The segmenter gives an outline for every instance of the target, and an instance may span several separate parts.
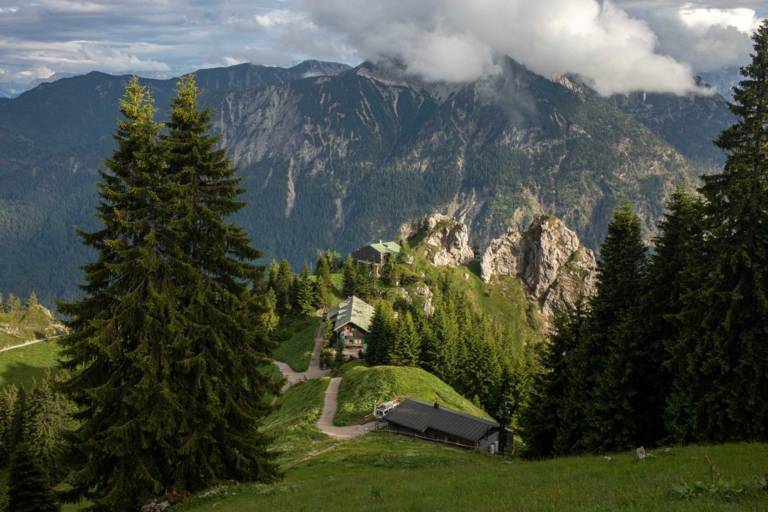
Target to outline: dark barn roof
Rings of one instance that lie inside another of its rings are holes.
[[[491,431],[499,428],[498,424],[487,420],[441,407],[436,408],[434,404],[415,400],[406,400],[386,415],[383,420],[393,424],[423,433],[430,429],[475,443],[482,439]]]

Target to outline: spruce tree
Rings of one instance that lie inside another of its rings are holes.
[[[417,366],[419,362],[419,357],[421,353],[421,337],[411,314],[409,312],[402,315],[401,319],[397,320],[396,331],[393,344],[389,354],[389,364],[400,366]]]
[[[60,307],[69,318],[70,334],[64,338],[64,365],[73,375],[62,387],[78,407],[79,428],[72,435],[69,459],[72,469],[70,498],[91,500],[93,510],[131,510],[164,493],[198,490],[222,479],[270,478],[275,472],[262,435],[258,433],[259,418],[267,413],[266,394],[277,390],[258,370],[269,357],[269,344],[254,312],[259,310],[256,282],[261,272],[248,261],[258,256],[242,230],[223,220],[243,205],[234,199],[239,192],[236,178],[222,151],[214,149],[216,140],[206,135],[210,128],[207,113],[197,111],[195,83],[182,80],[173,104],[168,136],[162,141],[149,94],[134,77],[127,88],[115,137],[118,146],[101,178],[99,216],[103,229],[82,235],[85,243],[97,250],[98,260],[86,266],[85,298]]]
[[[590,451],[623,449],[638,443],[646,442],[646,407],[647,393],[653,389],[652,375],[648,375],[647,368],[655,358],[636,327],[640,321],[640,309],[646,262],[646,248],[642,242],[640,221],[628,205],[622,205],[615,210],[605,241],[601,247],[601,260],[598,265],[597,294],[592,301],[588,335],[584,337],[577,353],[583,359],[576,364],[586,374],[582,376],[589,385],[588,390],[591,396],[580,397],[580,403],[586,407],[588,426],[579,446]]]
[[[350,255],[345,262],[343,268],[343,295],[346,297],[355,296],[358,292],[358,270],[354,261]]]
[[[198,491],[220,480],[271,481],[277,474],[273,454],[268,451],[268,439],[259,429],[262,420],[270,411],[271,397],[278,393],[280,387],[263,370],[270,361],[273,346],[269,336],[270,326],[258,320],[272,312],[271,299],[262,293],[264,269],[253,263],[263,255],[251,245],[251,240],[243,228],[228,219],[246,205],[238,198],[244,191],[233,167],[213,130],[210,111],[198,108],[199,91],[192,74],[179,81],[177,93],[172,103],[167,136],[162,139],[167,156],[167,170],[179,201],[173,220],[174,233],[181,235],[179,245],[188,267],[177,273],[180,279],[187,278],[179,292],[187,323],[173,370],[173,384],[180,395],[183,414],[177,423],[177,454],[165,488]]]
[[[296,304],[298,312],[305,315],[313,313],[315,304],[317,303],[316,289],[310,277],[309,266],[305,264],[301,273],[297,279]]]
[[[27,308],[31,308],[35,307],[39,305],[38,299],[36,294],[33,290],[29,295],[26,302],[26,306]]]
[[[9,293],[6,302],[6,310],[9,312],[15,312],[21,310],[22,306],[22,303],[18,296],[14,295],[13,293]]]
[[[6,512],[58,512],[60,508],[47,476],[31,447],[30,442],[25,439],[19,443],[14,451],[9,468],[8,493],[8,501]]]
[[[683,363],[691,392],[700,392],[698,396],[687,396],[680,381],[675,388],[680,395],[671,398],[669,420],[679,439],[713,442],[768,438],[768,322],[768,159],[768,20],[753,35],[754,49],[751,63],[742,69],[743,80],[734,89],[734,100],[730,106],[738,122],[722,133],[716,143],[726,152],[727,160],[723,173],[705,176],[701,192],[706,200],[704,252],[712,255],[709,268],[701,268],[702,285],[691,292],[689,304],[682,316],[686,321],[680,344],[694,348]]]
[[[8,463],[14,447],[17,441],[13,436],[16,410],[19,391],[14,385],[7,385],[0,390],[0,468],[5,467]]]
[[[277,301],[277,307],[279,315],[288,315],[292,310],[293,273],[289,262],[284,259],[279,263],[277,274],[275,278],[274,289]]]
[[[526,456],[536,458],[555,455],[557,449],[565,448],[567,453],[582,435],[582,430],[572,434],[572,416],[567,422],[564,416],[568,415],[567,393],[576,382],[571,382],[571,361],[583,335],[586,312],[582,303],[572,313],[560,312],[554,319],[555,332],[549,343],[542,344],[539,349],[542,370],[534,378],[529,405],[523,412],[521,420],[522,436],[526,445]],[[584,422],[583,416],[579,422]]]
[[[365,360],[372,365],[385,365],[392,364],[390,356],[394,347],[397,334],[397,327],[395,318],[391,306],[387,303],[382,303],[376,307],[374,315],[371,324],[370,332],[366,338],[367,344],[365,352]]]

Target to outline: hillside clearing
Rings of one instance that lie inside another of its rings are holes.
[[[31,387],[35,381],[41,380],[47,370],[56,366],[59,353],[59,345],[54,341],[47,341],[0,353],[0,387],[10,384],[26,388]]]
[[[288,329],[285,330],[288,337],[274,350],[273,355],[276,360],[287,363],[294,371],[303,372],[308,369],[314,345],[315,335],[321,320],[316,317],[307,317],[299,320]]]
[[[288,472],[284,480],[274,485],[245,484],[220,488],[205,498],[195,498],[175,511],[255,512],[260,511],[432,510],[451,511],[468,510],[546,512],[564,511],[701,512],[768,511],[768,493],[757,491],[735,498],[696,498],[687,500],[676,497],[672,491],[674,485],[710,480],[710,459],[718,475],[738,481],[752,481],[763,477],[768,456],[768,444],[735,444],[707,447],[674,448],[668,455],[659,450],[654,458],[638,462],[632,453],[616,455],[609,460],[595,455],[535,462],[526,462],[484,455],[376,432],[338,447],[302,463]]]
[[[431,402],[438,402],[445,407],[478,416],[487,417],[484,411],[462,396],[442,380],[419,368],[386,366],[367,367],[356,362],[343,367],[341,372],[342,380],[338,396],[339,404],[334,423],[341,426],[355,422],[372,413],[374,406],[382,402],[397,398],[401,399],[410,398]]]

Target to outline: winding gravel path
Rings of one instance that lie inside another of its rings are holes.
[[[39,343],[48,341],[59,338],[61,336],[55,336],[51,337],[42,339],[32,340],[16,345],[0,348],[0,352],[4,352],[16,349],[18,349],[33,345]]]
[[[343,427],[333,426],[333,419],[338,408],[338,391],[342,378],[336,377],[331,380],[325,392],[323,410],[316,426],[320,431],[333,438],[341,440],[350,439],[360,436],[375,429],[376,423],[372,422],[366,424]],[[314,350],[311,357],[309,366],[306,372],[295,372],[285,362],[275,361],[276,365],[280,370],[286,381],[283,387],[283,393],[292,386],[300,382],[323,377],[327,375],[330,371],[321,369],[320,364],[320,354],[324,345],[325,323],[321,322],[316,333]]]
[[[338,407],[338,391],[342,379],[338,377],[331,379],[331,380],[326,390],[324,400],[324,405],[322,413],[316,424],[317,428],[322,432],[331,437],[342,440],[349,439],[363,435],[375,429],[376,427],[376,422],[371,422],[361,425],[357,425],[341,427],[333,425],[333,421]]]

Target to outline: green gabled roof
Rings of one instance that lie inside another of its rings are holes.
[[[381,254],[398,254],[401,252],[401,248],[399,244],[393,241],[383,242],[373,243],[369,246]]]
[[[332,318],[335,316],[334,331],[338,331],[341,328],[350,323],[369,333],[374,314],[374,307],[368,304],[355,296],[351,296],[341,303],[330,314]]]

